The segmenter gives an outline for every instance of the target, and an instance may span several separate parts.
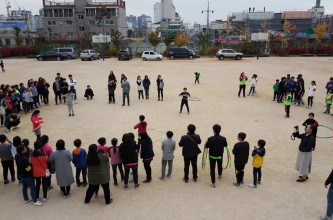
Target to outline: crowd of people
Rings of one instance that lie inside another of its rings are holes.
[[[27,114],[32,112],[31,121],[37,139],[33,145],[33,149],[29,148],[30,142],[26,139],[22,140],[18,135],[11,141],[4,134],[0,135],[0,156],[3,169],[4,184],[9,184],[8,171],[10,172],[12,182],[18,180],[22,185],[22,194],[25,202],[33,201],[34,205],[39,206],[44,204],[49,199],[48,190],[52,189],[51,177],[55,172],[56,180],[65,199],[71,195],[71,185],[76,182],[78,187],[87,187],[84,203],[89,203],[94,195],[98,195],[99,187],[103,187],[105,203],[110,204],[113,200],[110,190],[110,167],[112,167],[114,185],[118,186],[118,170],[125,189],[129,188],[130,177],[132,174],[135,190],[140,187],[138,173],[139,155],[142,160],[145,171],[146,177],[143,183],[149,183],[153,180],[151,163],[155,155],[153,142],[147,132],[147,124],[143,115],[140,116],[140,122],[133,127],[138,130],[138,140],[132,132],[124,134],[119,145],[116,138],[111,138],[111,147],[107,146],[106,138],[102,137],[98,139],[96,144],[89,145],[87,152],[80,139],[74,141],[75,150],[71,152],[66,149],[64,140],[57,140],[55,152],[48,143],[49,137],[41,134],[41,125],[43,121],[38,110],[42,104],[49,105],[49,90],[50,84],[41,77],[37,81],[30,79],[27,84],[27,88],[22,82],[18,85],[0,85],[1,111],[1,126],[5,126],[8,132],[20,123],[20,112]],[[293,136],[302,140],[299,146],[299,153],[296,163],[296,170],[301,173],[296,182],[305,182],[309,179],[308,175],[311,171],[312,153],[315,149],[318,122],[314,121],[314,114],[310,112],[309,117],[303,124],[306,128],[304,134],[300,134],[298,129]],[[291,104],[298,106],[304,103],[305,86],[304,79],[300,73],[296,79],[289,74],[277,81],[273,87],[274,92],[273,101],[284,103],[287,117],[289,117]],[[201,152],[200,145],[202,141],[194,125],[190,124],[187,128],[187,134],[183,135],[178,144],[182,149],[182,155],[184,159],[184,174],[183,181],[188,184],[190,166],[192,166],[192,178],[195,183],[198,178],[198,156]],[[216,166],[219,180],[223,171],[222,167],[224,150],[228,145],[226,138],[220,135],[221,126],[216,124],[213,128],[213,134],[204,145],[209,152],[211,186],[216,188]],[[53,85],[56,105],[64,103],[68,106],[69,116],[74,116],[73,103],[77,102],[76,81],[71,74],[67,80],[58,72]],[[236,180],[233,184],[237,187],[242,187],[244,183],[244,170],[250,156],[250,146],[246,139],[246,134],[241,131],[238,135],[238,141],[232,149],[236,176]],[[173,139],[173,131],[166,132],[167,139],[163,140],[161,146],[162,151],[161,174],[159,179],[163,181],[172,177],[173,160],[176,143]],[[266,141],[260,138],[252,151],[253,181],[248,186],[256,189],[262,180],[262,168],[266,152],[265,147]],[[139,75],[136,81],[139,100],[149,99],[150,80],[146,74],[143,81]],[[117,85],[117,79],[111,70],[108,80],[109,104],[115,103],[115,92]],[[129,107],[131,85],[123,73],[120,80],[123,97],[123,107],[126,100]],[[326,108],[325,113],[329,114],[333,96],[333,78],[327,83]],[[243,72],[239,78],[240,84],[238,96],[246,97],[246,85],[249,79]],[[307,107],[311,109],[316,91],[316,82],[312,81],[308,91],[308,100]],[[158,97],[158,101],[163,101],[164,81],[160,74],[156,81]],[[190,95],[184,87],[183,92],[179,94],[182,98],[180,113],[185,105],[189,114],[188,99]],[[251,87],[248,96],[255,94],[258,80],[257,73],[249,80]],[[329,190],[327,214],[323,218],[332,217],[332,185]],[[94,98],[94,93],[88,84],[84,95],[88,100]],[[195,72],[195,84],[199,82],[200,73]],[[332,184],[332,175],[326,181],[325,186]],[[75,166],[75,179],[73,173],[71,163]],[[30,199],[27,192],[28,187],[31,193]],[[42,186],[43,198],[39,193]],[[15,177],[15,163],[17,172]]]

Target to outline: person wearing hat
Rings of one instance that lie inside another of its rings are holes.
[[[300,172],[301,176],[300,175],[298,180],[297,178],[297,182],[304,182],[308,180],[309,179],[308,175],[311,171],[312,155],[312,151],[314,151],[315,147],[315,139],[313,133],[315,129],[315,125],[307,125],[306,129],[304,134],[299,134],[299,130],[297,128],[297,131],[292,135],[302,140],[299,146],[299,152],[297,160],[295,169]]]
[[[32,169],[32,174],[36,183],[36,196],[39,201],[40,199],[39,194],[40,190],[40,186],[42,185],[43,195],[43,202],[46,202],[48,198],[47,191],[48,191],[47,180],[47,175],[49,175],[49,172],[47,164],[47,158],[45,152],[42,151],[43,143],[39,141],[35,141],[34,144],[34,150],[31,154],[30,161],[31,159]]]

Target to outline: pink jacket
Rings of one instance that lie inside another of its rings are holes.
[[[43,119],[40,117],[36,116],[32,116],[31,121],[33,126],[33,130],[41,129],[41,124],[43,123]]]
[[[108,155],[108,146],[104,145],[105,146],[98,145],[98,149],[96,150],[101,150],[105,153],[103,154],[106,154]]]
[[[53,151],[50,145],[49,144],[45,144],[42,149],[45,153],[47,157],[50,157],[52,155]]]
[[[116,148],[116,152],[114,152],[114,147],[111,147],[109,150],[109,154],[111,159],[111,165],[113,165],[120,164],[122,161],[120,157],[120,154],[119,147],[115,147]]]

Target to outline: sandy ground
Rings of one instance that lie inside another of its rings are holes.
[[[245,187],[236,189],[232,184],[235,178],[233,166],[224,171],[222,180],[217,180],[217,188],[210,187],[209,167],[204,172],[201,168],[201,154],[199,158],[199,179],[197,183],[190,181],[187,185],[183,181],[183,161],[180,148],[176,148],[172,180],[159,181],[161,157],[160,142],[155,142],[154,147],[156,156],[152,164],[153,174],[153,183],[143,184],[136,192],[131,184],[129,190],[124,190],[123,186],[110,186],[114,201],[109,207],[104,204],[103,192],[87,206],[83,203],[86,189],[72,185],[72,197],[65,200],[60,195],[58,187],[49,192],[49,201],[42,207],[36,207],[23,201],[19,184],[0,185],[1,220],[12,219],[106,219],[216,219],[314,219],[326,209],[326,190],[323,185],[326,178],[333,167],[332,152],[332,139],[319,139],[313,157],[312,175],[307,183],[296,183],[298,174],[294,169],[298,151],[299,141],[291,141],[290,136],[295,125],[300,125],[308,117],[309,108],[291,106],[291,119],[284,119],[284,105],[272,102],[272,86],[276,79],[289,73],[293,75],[303,74],[307,88],[311,80],[316,80],[318,90],[315,98],[313,111],[319,123],[333,127],[333,117],[322,114],[324,107],[325,86],[333,71],[332,58],[322,58],[262,58],[258,61],[253,58],[249,58],[239,61],[231,60],[219,61],[213,58],[204,58],[193,60],[165,60],[161,62],[134,60],[128,62],[109,59],[104,61],[84,62],[77,60],[58,62],[39,62],[35,60],[19,59],[5,60],[7,73],[0,73],[0,83],[13,84],[42,76],[52,83],[58,71],[64,76],[72,73],[78,84],[79,105],[74,105],[76,116],[69,118],[66,105],[55,105],[52,90],[50,97],[51,106],[41,107],[41,115],[46,120],[41,132],[50,136],[50,144],[55,150],[55,142],[62,137],[66,142],[68,150],[73,150],[73,139],[81,138],[85,147],[97,142],[98,137],[107,137],[108,145],[113,137],[120,139],[125,132],[137,132],[132,128],[138,121],[138,116],[144,113],[150,129],[156,129],[165,132],[171,129],[175,134],[174,139],[178,142],[181,136],[185,134],[187,125],[192,122],[197,126],[197,130],[204,142],[212,133],[212,124],[217,123],[222,124],[222,134],[226,137],[231,148],[236,142],[238,132],[246,132],[251,149],[261,137],[267,141],[267,155],[264,162],[262,185],[255,190],[246,186],[252,181],[252,167],[250,162],[245,168]],[[107,78],[110,70],[114,71],[118,79],[122,73],[127,75],[132,86],[130,107],[121,107],[121,90],[119,85],[116,92],[116,105],[108,105]],[[253,97],[237,98],[239,73],[243,71],[250,77],[255,72],[258,76],[257,94]],[[137,76],[149,75],[152,82],[150,101],[138,102],[135,80]],[[185,86],[191,95],[203,100],[190,103],[191,114],[178,114],[180,101],[178,95]],[[34,140],[34,135],[30,131],[30,115],[24,115],[21,128],[7,136],[11,138],[17,135]],[[165,79],[164,102],[157,102],[156,78],[159,73]],[[93,101],[84,100],[83,94],[87,84],[90,84],[96,95]],[[194,85],[194,71],[201,71],[200,85]],[[143,181],[145,177],[144,167],[140,161],[139,170],[139,182]],[[320,129],[318,135],[333,135],[329,130]],[[160,139],[159,132],[149,131],[153,139]],[[56,185],[55,176],[52,183]]]

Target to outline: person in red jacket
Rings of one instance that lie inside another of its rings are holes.
[[[147,132],[147,122],[145,122],[145,117],[144,115],[140,115],[139,118],[140,122],[134,126],[134,129],[138,129],[138,142],[140,142],[140,134],[145,133],[143,132]]]
[[[47,164],[47,158],[45,152],[42,151],[43,144],[39,141],[35,141],[34,146],[34,150],[31,155],[30,159],[32,164],[33,177],[34,177],[36,184],[36,196],[39,201],[39,195],[40,187],[42,184],[43,194],[43,202],[46,202],[48,198],[47,195],[48,186],[47,185],[47,177],[46,177],[49,172]]]

